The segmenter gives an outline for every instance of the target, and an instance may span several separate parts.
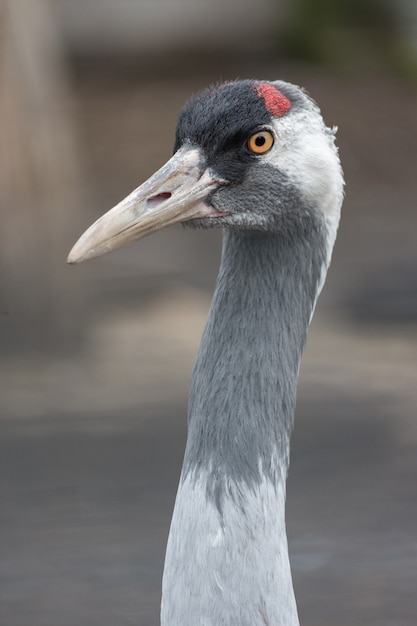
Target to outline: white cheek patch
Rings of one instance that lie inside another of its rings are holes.
[[[273,120],[272,125],[276,138],[275,144],[271,150],[265,157],[265,161],[270,163],[288,176],[289,180],[295,184],[306,204],[322,212],[328,231],[329,254],[333,247],[340,217],[340,211],[343,199],[344,179],[335,142],[334,132],[326,128],[319,113],[314,110],[310,110],[297,113],[289,113],[286,117]]]

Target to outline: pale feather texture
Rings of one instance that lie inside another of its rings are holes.
[[[228,497],[224,499],[221,515],[214,502],[206,497],[207,477],[203,470],[194,475],[189,475],[180,483],[167,550],[166,565],[170,581],[165,574],[163,582],[162,624],[181,624],[185,626],[263,626],[267,625],[292,626],[298,623],[297,612],[292,585],[284,517],[285,495],[285,476],[276,485],[265,479],[249,491],[246,484],[232,481],[227,485]]]

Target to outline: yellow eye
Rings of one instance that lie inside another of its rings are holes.
[[[253,134],[249,139],[247,143],[247,147],[252,153],[260,155],[260,154],[264,154],[269,151],[272,147],[274,142],[274,136],[270,131],[266,130],[262,130]]]

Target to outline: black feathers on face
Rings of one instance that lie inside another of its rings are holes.
[[[217,85],[206,89],[187,102],[179,115],[176,133],[175,152],[182,146],[197,147],[201,152],[202,158],[201,169],[209,168],[218,176],[227,181],[207,197],[206,202],[225,215],[221,217],[188,220],[185,225],[193,228],[227,228],[242,232],[281,233],[293,238],[295,232],[304,237],[306,230],[311,230],[311,222],[317,219],[315,212],[303,202],[298,186],[290,181],[287,174],[248,149],[247,142],[251,135],[263,128],[271,126],[273,118],[267,108],[262,92],[270,94],[269,85],[291,105],[278,117],[300,107],[306,107],[307,99],[298,88],[282,83],[277,86],[272,83],[247,80]]]
[[[254,81],[247,80],[234,83],[228,83],[206,89],[198,94],[185,105],[179,116],[176,133],[175,152],[186,142],[201,148],[206,159],[206,165],[212,168],[220,176],[231,182],[238,182],[242,179],[249,164],[254,162],[257,157],[251,154],[245,147],[246,142],[251,134],[263,126],[271,123],[271,116],[267,111],[263,101],[258,95],[254,87]]]

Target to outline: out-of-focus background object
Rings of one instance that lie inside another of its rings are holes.
[[[0,47],[0,107],[2,134],[0,173],[0,198],[2,214],[0,237],[0,249],[1,311],[0,338],[3,349],[14,350],[19,346],[23,351],[56,347],[78,324],[72,314],[77,295],[74,277],[68,278],[62,263],[62,250],[66,243],[65,235],[71,222],[79,212],[81,194],[74,125],[69,104],[70,95],[66,80],[62,46],[47,2],[16,0],[10,2],[3,0],[0,6],[1,32]]]
[[[417,606],[415,591],[417,503],[415,477],[417,469],[417,250],[415,233],[417,229],[417,4],[411,0],[393,1],[303,0],[275,2],[163,0],[0,0],[1,229],[0,236],[0,624],[11,626],[157,625],[163,554],[185,440],[186,404],[189,376],[210,301],[220,254],[221,233],[169,229],[91,264],[70,268],[64,264],[67,252],[84,228],[158,168],[171,153],[177,112],[190,94],[216,80],[240,77],[280,78],[304,85],[319,102],[328,125],[339,125],[338,139],[347,182],[347,195],[332,267],[316,313],[302,367],[289,487],[288,523],[296,593],[303,625],[414,625]]]

